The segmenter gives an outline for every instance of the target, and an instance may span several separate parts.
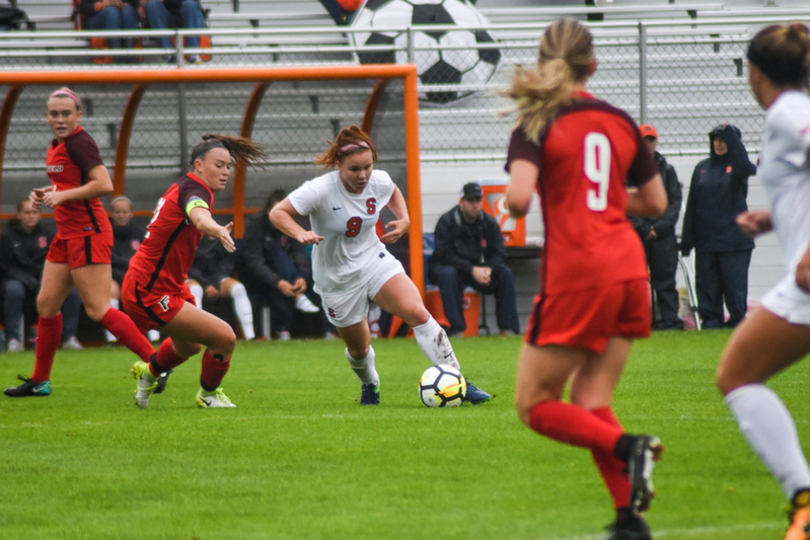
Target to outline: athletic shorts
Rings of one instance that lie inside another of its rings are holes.
[[[761,302],[764,307],[772,313],[794,324],[810,325],[810,295],[799,288],[795,281],[795,274],[791,273],[786,276],[774,287],[766,293]]]
[[[111,264],[111,254],[113,243],[113,235],[111,231],[107,231],[82,237],[64,239],[57,233],[50,245],[46,260],[54,263],[67,264],[71,270],[91,264]]]
[[[368,316],[369,306],[369,300],[373,299],[384,285],[388,281],[397,274],[404,273],[404,269],[399,260],[387,253],[386,257],[375,259],[374,267],[367,270],[368,274],[373,277],[363,286],[343,294],[339,293],[330,295],[321,294],[322,305],[327,317],[332,324],[339,328],[344,328],[360,322]]]
[[[536,297],[525,339],[526,343],[538,346],[552,344],[589,349],[599,353],[604,352],[610,337],[642,338],[650,336],[652,315],[649,283],[645,278],[616,284],[602,288],[544,297]]]
[[[127,274],[122,287],[121,296],[122,307],[132,320],[140,332],[144,333],[148,330],[159,329],[175,317],[186,302],[196,306],[195,300],[186,284],[177,293],[167,294],[155,294],[142,288]]]

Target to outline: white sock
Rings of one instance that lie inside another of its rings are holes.
[[[148,330],[147,335],[148,339],[152,342],[157,342],[160,338],[160,334],[158,330],[157,330],[151,329],[153,330]]]
[[[726,395],[725,399],[748,443],[781,484],[788,500],[799,489],[806,489],[810,487],[810,469],[801,448],[793,419],[784,404],[772,390],[763,384],[750,384],[738,388]]]
[[[198,308],[202,309],[203,294],[203,289],[201,285],[190,285],[189,288],[192,295],[195,299],[196,305]]]
[[[255,338],[255,333],[253,323],[253,317],[252,306],[247,294],[245,287],[242,283],[238,283],[232,287],[231,292],[233,307],[241,326],[243,334],[246,340],[251,340]]]
[[[429,319],[426,323],[413,327],[417,343],[425,356],[435,365],[444,364],[460,369],[459,363],[455,355],[451,344],[445,332],[431,315]]]
[[[105,329],[106,339],[108,343],[113,343],[117,341],[117,339],[112,333]],[[119,300],[115,299],[110,299],[110,303],[112,308],[118,310],[120,305]]]
[[[371,344],[369,347],[369,351],[366,357],[362,359],[354,359],[350,354],[347,348],[345,350],[345,355],[350,364],[351,367],[363,384],[379,384],[379,377],[375,367],[375,352]]]

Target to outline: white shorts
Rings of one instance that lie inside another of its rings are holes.
[[[772,313],[794,324],[810,325],[810,295],[799,288],[795,281],[795,275],[791,273],[783,278],[776,286],[766,293],[762,300],[762,305]]]
[[[402,264],[388,252],[384,252],[386,256],[375,260],[373,267],[366,270],[371,277],[365,285],[346,293],[339,293],[331,295],[321,294],[323,308],[329,321],[338,328],[344,328],[360,322],[368,316],[369,306],[369,301],[373,299],[388,280],[396,275],[405,272]]]

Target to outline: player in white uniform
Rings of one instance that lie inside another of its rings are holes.
[[[386,311],[399,317],[413,329],[420,349],[433,364],[459,365],[445,332],[426,309],[417,288],[405,273],[401,263],[386,250],[384,243],[395,243],[409,228],[409,218],[404,197],[386,172],[372,169],[377,153],[369,137],[358,126],[351,126],[341,131],[326,153],[315,162],[335,170],[307,182],[274,207],[270,214],[271,221],[284,233],[304,244],[313,244],[313,272],[315,290],[322,298],[324,310],[346,344],[346,358],[362,383],[361,405],[379,405],[379,381],[367,318],[370,299]],[[376,228],[380,212],[387,206],[397,218],[386,225],[387,233],[378,239]],[[475,404],[490,400],[490,395],[467,382],[467,400]],[[294,217],[309,215],[312,228],[309,232],[296,223]]]
[[[810,98],[807,94],[810,71],[810,37],[804,23],[768,26],[756,34],[748,49],[749,81],[756,99],[766,111],[766,127],[760,152],[759,170],[769,201],[770,211],[750,211],[738,216],[737,221],[742,230],[752,236],[775,229],[785,254],[788,275],[763,297],[762,308],[756,310],[734,332],[721,360],[717,378],[718,386],[748,442],[781,484],[792,505],[791,524],[785,540],[810,540],[810,469],[801,448],[793,419],[780,398],[764,384],[767,379],[801,359],[810,351]]]

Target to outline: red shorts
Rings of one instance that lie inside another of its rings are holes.
[[[127,274],[122,285],[121,296],[122,307],[142,333],[152,329],[159,329],[175,317],[186,302],[196,306],[195,300],[189,289],[185,284],[179,292],[168,294],[155,294],[142,288]]]
[[[54,263],[67,264],[71,270],[91,264],[111,264],[111,254],[113,243],[113,235],[111,230],[86,236],[64,239],[57,233],[50,245],[46,260]]]
[[[650,336],[652,315],[649,282],[645,279],[639,279],[591,290],[536,298],[525,339],[526,343],[538,346],[553,344],[590,349],[598,353],[604,352],[610,337],[641,338]]]

